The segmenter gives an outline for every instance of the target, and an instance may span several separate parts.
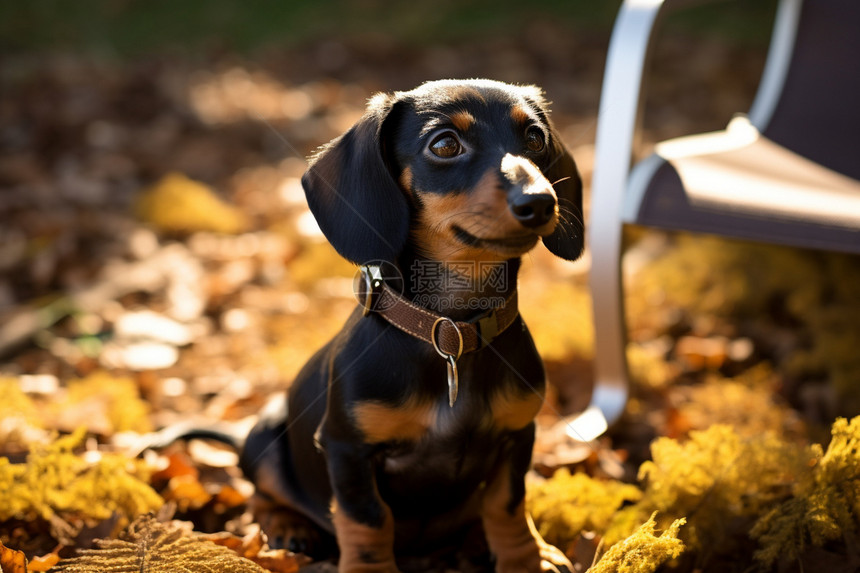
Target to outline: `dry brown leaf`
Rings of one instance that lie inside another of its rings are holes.
[[[224,485],[218,492],[215,499],[220,503],[229,508],[236,507],[245,503],[248,501],[248,497],[236,489],[228,485]]]
[[[55,551],[46,555],[38,557],[34,557],[29,563],[29,572],[44,572],[48,571],[58,563],[60,559],[59,555]]]
[[[231,549],[241,556],[251,560],[274,573],[292,573],[311,562],[310,558],[284,550],[263,549],[266,547],[262,533],[258,530],[242,538],[226,532],[205,535],[201,538]]]
[[[177,451],[166,456],[167,466],[153,473],[152,478],[153,483],[163,480],[168,481],[176,477],[185,476],[199,477],[199,470],[196,468],[187,454],[181,451]]]
[[[197,509],[209,502],[212,498],[212,496],[195,476],[189,475],[183,475],[172,478],[169,482],[167,490],[163,492],[164,500],[175,501],[180,510]]]
[[[310,558],[300,554],[293,554],[284,549],[263,551],[250,559],[262,567],[274,573],[293,573],[311,562]]]
[[[0,540],[0,570],[4,573],[27,573],[27,560],[23,552],[5,547]]]
[[[234,534],[227,532],[219,532],[217,533],[205,534],[198,537],[230,549],[240,555],[244,557],[248,556],[245,550],[245,543],[244,539]]]
[[[211,231],[227,233],[237,233],[248,227],[248,221],[244,214],[218,197],[213,189],[204,184],[190,179],[183,174],[174,172],[165,176],[140,196],[135,209],[139,217],[161,229],[176,232]]]
[[[260,528],[257,528],[249,533],[242,539],[243,547],[243,555],[247,557],[260,553],[266,546],[266,542],[265,537]]]

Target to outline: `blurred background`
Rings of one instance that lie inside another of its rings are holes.
[[[49,374],[57,387],[97,369],[131,373],[156,412],[168,396],[199,412],[201,396],[224,401],[224,387],[238,384],[249,399],[288,382],[310,353],[337,329],[353,304],[347,285],[354,271],[326,245],[307,210],[299,181],[308,154],[352,125],[372,93],[410,88],[431,79],[484,77],[543,86],[553,104],[553,117],[589,184],[604,58],[618,2],[387,2],[356,0],[231,3],[194,1],[182,2],[6,3],[0,23],[0,371],[8,376]],[[854,389],[860,361],[855,355],[858,316],[856,259],[630,229],[626,269],[631,361],[638,384],[631,412],[651,412],[648,425],[661,435],[678,402],[707,378],[760,372],[777,395],[818,423],[859,409]],[[643,156],[658,139],[722,127],[751,101],[764,60],[775,1],[715,3],[668,18],[656,49],[637,155]],[[587,404],[590,387],[591,323],[587,279],[590,257],[569,265],[538,251],[525,262],[523,311],[547,360],[558,395],[549,412],[571,413]]]
[[[85,426],[97,436],[152,429],[182,419],[241,421],[256,413],[270,393],[285,387],[312,352],[337,331],[354,305],[351,286],[354,270],[329,248],[307,210],[299,180],[311,151],[344,131],[361,115],[366,100],[377,91],[405,90],[432,79],[483,77],[542,86],[552,102],[553,116],[589,187],[603,65],[618,1],[381,2],[376,0],[124,1],[61,2],[4,2],[0,10],[0,395],[22,397],[0,406],[2,453],[25,451],[33,435]],[[860,412],[860,267],[856,258],[630,228],[625,266],[633,397],[623,421],[601,443],[603,454],[545,437],[535,454],[538,467],[583,464],[592,474],[632,479],[656,435],[678,436],[724,421],[753,434],[767,427],[788,436],[821,436],[835,416]],[[748,110],[763,65],[775,1],[715,3],[668,18],[655,52],[637,157],[663,138],[724,127],[735,112]],[[588,404],[591,382],[592,326],[587,277],[590,255],[573,264],[555,260],[541,247],[524,262],[521,309],[546,360],[553,390],[540,422],[545,427]]]
[[[93,2],[82,5],[35,2],[5,4],[0,22],[0,314],[0,371],[10,376],[46,374],[57,378],[56,386],[97,369],[131,373],[157,412],[167,395],[199,411],[201,395],[224,401],[224,387],[239,384],[250,397],[287,383],[311,352],[339,327],[353,303],[347,284],[354,271],[327,246],[306,209],[299,178],[313,149],[343,132],[361,115],[366,99],[375,92],[408,89],[431,79],[484,77],[543,86],[553,104],[553,115],[589,186],[604,57],[618,2],[383,2],[359,0],[230,3],[194,1],[182,2]],[[859,407],[852,391],[859,365],[855,353],[857,279],[852,258],[631,230],[626,268],[631,362],[651,427],[659,434],[676,405],[674,385],[687,393],[707,377],[734,376],[759,364],[774,391],[816,421],[827,423],[837,412]],[[643,156],[658,139],[722,127],[751,101],[764,60],[775,1],[715,3],[668,18],[656,49],[637,155]],[[587,404],[590,388],[591,323],[587,279],[590,257],[569,265],[536,251],[525,264],[523,308],[560,392],[549,412],[574,412]],[[178,331],[173,341],[163,334],[166,324]]]

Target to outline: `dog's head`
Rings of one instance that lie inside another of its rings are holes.
[[[574,161],[563,146],[548,117],[547,105],[538,87],[517,86],[486,80],[429,82],[412,91],[378,95],[371,99],[363,117],[347,132],[324,147],[314,156],[302,181],[310,207],[326,237],[343,257],[357,263],[378,260],[394,261],[410,239],[422,254],[437,261],[479,260],[501,261],[522,256],[542,238],[549,251],[569,261],[579,257],[583,248],[582,184]]]

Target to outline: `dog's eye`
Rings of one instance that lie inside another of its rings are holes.
[[[463,150],[462,146],[456,137],[450,133],[444,133],[437,137],[429,146],[430,151],[435,155],[441,158],[451,158],[460,155]]]
[[[546,144],[545,141],[545,137],[543,133],[539,128],[531,127],[526,131],[526,146],[530,152],[537,153],[543,150]]]

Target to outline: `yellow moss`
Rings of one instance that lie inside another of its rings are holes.
[[[127,431],[143,433],[153,430],[148,416],[150,409],[148,404],[141,399],[138,387],[133,379],[126,377],[118,377],[104,371],[96,371],[84,378],[69,381],[67,397],[53,406],[58,411],[73,410],[93,401],[103,403],[102,410],[110,428],[97,428],[109,433]]]
[[[10,377],[2,377],[0,380],[0,395],[4,398],[0,402],[0,419],[13,415],[20,415],[25,417],[34,421],[37,417],[37,410],[31,399],[22,391],[20,383],[17,379]]]
[[[227,233],[238,233],[248,228],[248,222],[243,213],[220,199],[210,187],[190,179],[183,174],[174,172],[165,176],[139,196],[135,207],[137,216],[164,231],[181,232],[208,231]]]
[[[522,281],[522,292],[527,292],[529,296],[521,296],[519,301],[520,309],[534,339],[541,356],[548,360],[565,360],[574,355],[587,359],[593,356],[593,337],[591,299],[586,285],[578,285],[572,281],[560,282],[550,282],[545,279],[534,278]]]
[[[686,422],[694,429],[704,429],[715,424],[723,424],[731,426],[738,435],[745,437],[751,437],[770,432],[774,432],[782,436],[797,436],[802,434],[803,427],[796,412],[778,400],[769,384],[752,386],[745,382],[730,380],[719,377],[711,377],[702,385],[687,390],[688,400],[679,406],[679,410]]]
[[[664,388],[674,381],[677,375],[677,369],[672,366],[661,356],[634,343],[626,346],[626,355],[631,378],[640,384],[656,389]]]
[[[89,461],[73,453],[73,449],[82,443],[86,432],[82,429],[44,446],[35,446],[24,464],[13,464],[6,458],[0,458],[0,520],[13,518],[30,519],[37,517],[48,519],[56,513],[68,513],[100,520],[106,519],[115,513],[128,518],[159,508],[164,502],[148,484],[148,470],[143,463],[118,454],[102,454],[95,460]]]
[[[803,475],[811,454],[809,449],[800,447],[768,434],[742,439],[730,426],[716,425],[707,430],[690,432],[690,440],[682,443],[668,438],[659,438],[651,445],[652,460],[640,465],[639,478],[645,483],[643,499],[614,518],[606,533],[607,543],[629,536],[632,519],[657,510],[668,518],[686,516],[689,523],[684,536],[686,543],[699,550],[705,542],[712,547],[722,544],[733,533],[725,526],[735,518],[755,516],[789,494],[794,483]]]
[[[550,479],[529,488],[527,499],[528,508],[540,532],[547,541],[553,544],[562,545],[577,536],[583,531],[604,532],[614,514],[623,503],[640,500],[642,494],[638,487],[611,480],[598,480],[581,473],[572,475],[564,468],[557,471]]]
[[[677,235],[673,247],[641,270],[629,284],[632,304],[627,315],[635,317],[637,309],[647,313],[647,305],[654,300],[665,300],[680,307],[718,315],[737,314],[748,315],[760,312],[775,294],[790,296],[792,308],[805,308],[816,299],[816,289],[821,287],[809,278],[821,276],[820,260],[801,251],[759,244],[734,242],[712,237]]]
[[[735,555],[743,546],[748,532],[760,545],[754,559],[768,567],[781,558],[796,559],[806,548],[856,537],[860,529],[860,415],[850,421],[841,418],[833,424],[831,442],[826,451],[819,445],[806,446],[768,433],[743,435],[729,426],[716,425],[704,431],[693,431],[685,442],[661,437],[652,444],[652,460],[640,465],[641,489],[613,481],[604,482],[562,470],[546,482],[530,486],[527,501],[541,532],[555,544],[565,547],[584,529],[601,534],[603,546],[612,548],[605,559],[619,546],[625,546],[602,566],[591,571],[640,571],[632,561],[624,562],[622,556],[634,554],[627,540],[650,515],[651,531],[656,527],[673,529],[673,520],[685,517],[688,522],[681,535],[688,549],[700,553],[699,561],[706,561],[709,554]],[[640,565],[652,567],[652,559],[644,552]],[[743,524],[757,520],[752,530],[745,530]]]
[[[0,444],[13,445],[26,446],[28,429],[38,429],[43,426],[35,403],[22,391],[20,383],[16,378],[0,378],[0,419]]]
[[[612,546],[588,572],[593,573],[651,573],[667,561],[678,557],[684,549],[684,544],[678,537],[679,529],[686,522],[683,518],[676,520],[659,536],[655,535],[656,522],[654,513],[647,521],[641,525],[638,530],[623,541]]]
[[[627,317],[632,339],[641,331],[649,338],[653,338],[655,325],[664,329],[665,313],[679,308],[695,316],[726,318],[734,322],[745,317],[759,321],[771,314],[775,304],[796,323],[808,345],[793,352],[791,358],[778,366],[781,372],[797,378],[827,378],[837,393],[840,411],[852,414],[860,410],[860,392],[856,374],[860,369],[860,354],[856,350],[860,344],[860,267],[857,256],[837,253],[825,253],[681,234],[673,236],[672,246],[625,282],[626,290]]]
[[[792,560],[799,556],[806,545],[821,546],[830,541],[838,540],[849,535],[856,535],[860,528],[860,415],[851,420],[839,419],[833,424],[831,442],[826,452],[822,452],[820,447],[814,449],[814,458],[807,475],[799,481],[796,494],[764,514],[756,523],[751,532],[752,536],[758,540],[761,548],[754,557],[768,567],[781,558]]]

